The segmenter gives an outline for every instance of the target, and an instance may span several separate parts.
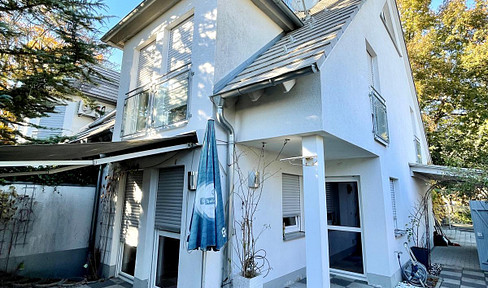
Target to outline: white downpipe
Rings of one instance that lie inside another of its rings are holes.
[[[234,203],[234,160],[235,132],[232,126],[224,116],[224,99],[221,97],[215,97],[217,108],[217,121],[224,127],[228,134],[227,157],[227,185],[228,197],[227,226],[227,232],[228,236],[227,243],[224,254],[224,260],[222,282],[229,281],[232,274],[232,243],[234,232],[233,226],[234,218],[233,201]]]

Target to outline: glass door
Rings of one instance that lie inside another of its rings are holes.
[[[326,179],[326,186],[327,221],[329,244],[329,258],[331,271],[352,273],[364,275],[364,262],[362,240],[362,231],[360,215],[360,200],[357,181],[353,179],[342,179],[332,180]]]
[[[177,288],[180,244],[179,235],[180,234],[156,230],[156,236],[153,265],[154,269],[153,274],[153,287],[166,288]]]

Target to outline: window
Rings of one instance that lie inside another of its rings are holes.
[[[157,48],[156,41],[152,42],[140,49],[137,78],[137,88],[127,94],[124,105],[124,110],[122,130],[122,135],[126,136],[144,132],[148,128],[168,128],[185,122],[189,116],[187,106],[191,73],[190,69],[193,33],[193,16],[171,29],[167,42],[168,48],[166,74],[156,79],[156,77],[162,66],[162,55]]]
[[[302,213],[301,202],[301,197],[300,176],[296,175],[286,174],[282,174],[282,204],[283,236],[289,233],[301,231],[301,219]]]
[[[397,37],[396,36],[392,18],[388,2],[385,2],[385,3],[382,10],[380,14],[380,18],[382,21],[387,31],[389,36],[393,43],[395,47],[395,48],[401,57],[400,51],[398,47]]]
[[[378,67],[377,59],[376,55],[373,51],[367,42],[367,50],[368,70],[368,76],[369,86],[374,88],[378,91],[380,91]]]
[[[405,230],[400,229],[398,223],[398,196],[397,192],[398,188],[398,180],[394,178],[390,178],[389,181],[392,209],[392,213],[394,228],[394,233],[397,238],[402,236],[405,234]]]
[[[410,114],[411,118],[413,135],[414,141],[415,155],[415,159],[416,163],[422,163],[422,156],[421,145],[420,140],[418,136],[418,130],[416,118],[414,112],[412,108],[410,106]]]
[[[48,113],[47,116],[40,118],[39,125],[46,128],[45,129],[41,128],[37,130],[36,134],[33,135],[34,138],[41,139],[45,139],[57,136],[61,136],[63,132],[64,119],[66,110],[66,106],[56,106],[53,113]]]
[[[168,64],[167,71],[173,71],[183,66],[187,65],[191,62],[191,58],[193,35],[193,17],[190,17],[178,25],[171,29],[170,34],[168,54]]]
[[[139,54],[137,83],[137,87],[140,87],[149,83],[150,83],[153,77],[158,71],[161,64],[161,58],[162,60],[161,54],[157,48],[155,40],[139,50]]]
[[[373,131],[375,139],[383,144],[389,144],[389,136],[387,114],[386,105],[385,101],[377,91],[372,87],[370,94],[371,101],[372,111]]]

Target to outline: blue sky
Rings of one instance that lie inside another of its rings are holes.
[[[107,11],[103,11],[103,14],[107,15],[114,16],[106,20],[105,26],[100,28],[103,34],[115,25],[125,16],[143,0],[106,0],[104,1],[107,6]],[[120,65],[122,57],[122,51],[115,48],[113,54],[109,57],[109,61]]]

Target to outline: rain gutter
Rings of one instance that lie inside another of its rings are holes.
[[[287,81],[303,76],[310,74],[315,73],[319,70],[317,64],[313,63],[312,65],[302,68],[298,70],[287,73],[274,78],[265,80],[245,86],[240,88],[236,88],[222,93],[217,93],[215,97],[219,96],[223,98],[227,98],[234,97],[250,93],[259,90],[275,86]]]
[[[234,219],[234,212],[233,208],[234,198],[234,161],[235,131],[233,127],[224,116],[224,105],[225,101],[223,97],[216,97],[212,98],[217,107],[217,121],[223,126],[226,131],[228,136],[227,151],[227,189],[228,193],[227,202],[228,202],[227,209],[227,245],[224,252],[224,258],[222,278],[222,284],[229,280],[232,274],[232,240],[234,233],[233,225]]]

